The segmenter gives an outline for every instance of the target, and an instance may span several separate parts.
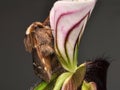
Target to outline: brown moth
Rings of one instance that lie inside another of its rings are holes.
[[[26,50],[27,51],[30,53],[32,53],[33,63],[33,67],[36,75],[42,79],[48,82],[49,82],[51,78],[51,74],[56,71],[57,71],[57,68],[61,67],[59,63],[58,62],[57,57],[54,50],[54,42],[52,34],[52,31],[49,26],[49,19],[46,19],[44,23],[39,22],[35,22],[30,25],[27,30],[26,33],[24,40],[24,42]]]

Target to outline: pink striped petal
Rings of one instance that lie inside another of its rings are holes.
[[[53,28],[53,33],[55,45],[55,49],[58,55],[61,59],[60,59],[61,61],[76,67],[77,65],[77,61],[75,56],[78,56],[76,55],[75,54],[78,43],[79,42],[82,35],[87,21],[95,5],[96,0],[73,0],[75,1],[69,0],[62,0],[64,1],[59,1],[55,2],[54,6],[53,7],[50,12],[50,23],[52,30]],[[66,68],[67,70],[69,69],[67,68]]]

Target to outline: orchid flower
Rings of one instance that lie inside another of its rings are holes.
[[[95,5],[96,1],[97,0],[64,0],[60,1],[57,1],[55,2],[53,7],[50,12],[50,24],[53,31],[54,41],[55,50],[59,58],[59,60],[64,68],[65,69],[68,71],[73,72],[77,69],[77,60],[78,46],[80,42],[81,37],[84,31],[86,24],[87,21]]]
[[[88,18],[89,18],[96,3],[96,0],[60,0],[55,2],[50,12],[50,27],[54,38],[54,44],[55,54],[59,57],[55,60],[59,60],[60,64],[61,62],[60,68],[57,69],[58,72],[52,72],[51,75],[49,82],[46,82],[43,78],[39,85],[38,83],[34,88],[34,90],[105,90],[107,89],[106,84],[106,77],[108,68],[110,63],[105,59],[104,58],[100,58],[90,61],[88,61],[78,66],[77,64],[78,62],[77,55],[78,57],[78,47],[86,25]],[[49,22],[49,21],[47,21],[47,25]],[[57,66],[53,67],[51,68],[57,68],[55,67]],[[53,61],[52,64],[55,64]],[[29,31],[31,29],[27,30]],[[26,33],[28,34],[30,32]],[[52,42],[53,44],[53,41],[51,41]],[[28,46],[30,45],[29,43]],[[62,64],[62,68],[61,66]]]
[[[91,14],[92,11],[95,5],[96,1],[97,0],[63,0],[59,1],[56,1],[53,6],[50,12],[50,24],[54,38],[54,45],[56,53],[58,56],[60,62],[63,67],[67,72],[64,73],[59,76],[57,81],[56,82],[55,86],[53,90],[60,90],[61,87],[61,90],[77,90],[77,89],[81,84],[84,78],[86,70],[86,64],[85,64],[78,66],[77,67],[77,63],[78,47],[86,25],[88,19]]]
[[[77,57],[78,53],[78,47],[80,43],[81,38],[83,34],[87,21],[91,14],[96,2],[96,0],[61,0],[55,2],[50,12],[50,25],[54,39],[54,47],[59,60],[62,66],[66,71],[67,72],[62,73],[55,81],[54,85],[53,89],[49,89],[52,90],[77,90],[80,85],[82,85],[82,90],[92,90],[91,88],[94,88],[93,90],[95,90],[95,89],[93,85],[93,84],[85,82],[82,84],[83,81],[85,76],[86,70],[86,63],[84,63],[79,66],[77,66],[77,61],[78,61]],[[43,84],[45,85],[40,85],[40,87],[45,88],[48,86],[48,87],[50,86],[46,83]],[[85,89],[86,87],[91,89]],[[42,90],[40,89],[34,89],[37,90]],[[52,82],[51,80],[50,84]],[[45,90],[47,89],[42,89]],[[43,86],[45,87],[42,87]]]

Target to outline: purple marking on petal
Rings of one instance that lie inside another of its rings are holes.
[[[58,44],[57,39],[58,39],[57,36],[58,32],[57,34],[57,27],[60,20],[62,16],[64,16],[69,15],[74,13],[79,12],[88,7],[87,5],[86,7],[78,10],[70,11],[66,13],[61,14],[57,20],[56,22],[55,31],[55,45],[59,54],[62,56],[62,55],[59,50],[58,46],[57,42]],[[67,54],[66,53],[66,55],[67,55]]]
[[[77,38],[75,42],[73,53],[74,53],[73,56],[73,60],[74,58],[75,50],[77,43],[79,40],[79,36],[82,31],[83,27],[82,25],[82,27]]]
[[[77,38],[75,42],[74,48],[74,52],[73,53],[75,53],[75,48],[79,39],[80,33],[81,33],[83,29],[83,25],[82,27]],[[90,12],[90,10],[86,16],[87,18],[87,15],[89,19]],[[74,54],[73,55],[74,58]]]
[[[66,55],[67,55],[68,60],[70,60],[68,56],[66,45],[67,41],[69,37],[70,33],[72,33],[73,30],[78,27],[81,23],[86,17],[89,13],[87,13],[82,19],[72,26],[68,33],[67,34],[65,38],[64,46]],[[80,34],[81,32],[83,30],[80,30]],[[75,45],[74,44],[74,46],[75,46]],[[74,52],[74,51],[73,50],[73,52]]]
[[[79,3],[80,5],[84,5],[82,6],[78,6],[76,7],[76,2],[75,4],[71,4],[76,8],[74,8],[70,7],[69,3],[63,3],[64,4],[60,3],[56,4],[51,13],[52,17],[51,16],[52,29],[54,29],[53,34],[54,34],[55,46],[58,56],[60,56],[63,60],[67,61],[65,59],[69,58],[70,56],[70,55],[74,55],[76,46],[78,41],[80,40],[82,34],[86,23],[86,19],[83,17],[89,10],[91,13],[93,8],[94,2],[91,3],[84,3],[86,4]],[[66,17],[66,15],[69,15],[74,17],[75,16],[77,16],[74,21],[75,22],[67,23],[67,20],[70,21],[70,17],[68,16],[67,17],[67,19],[63,19]],[[67,50],[70,51],[67,49],[71,49],[72,52],[67,52]],[[69,42],[72,47],[71,48],[67,47],[69,46]],[[78,15],[80,13],[81,13],[80,18]],[[78,36],[74,37],[72,36],[76,35]],[[77,21],[80,20],[81,20],[81,22]],[[75,15],[72,13],[74,13],[77,15]],[[73,30],[74,28],[76,30]],[[71,57],[71,58],[75,58],[73,57]],[[73,14],[74,15],[70,15],[72,14]],[[65,21],[65,26],[64,24]],[[67,6],[65,5],[67,4]],[[70,9],[73,8],[72,9],[72,10]],[[71,10],[71,11],[68,11],[70,10]],[[77,14],[75,13],[79,13]],[[80,26],[80,30],[79,28]],[[73,37],[73,39],[71,38]],[[61,41],[62,39],[62,43]],[[64,56],[63,54],[64,52]],[[72,28],[69,28],[70,27]],[[73,31],[73,34],[72,32]],[[74,40],[76,41],[73,41]],[[68,60],[69,62],[69,59]]]

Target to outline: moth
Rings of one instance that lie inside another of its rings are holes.
[[[47,82],[49,82],[51,78],[52,73],[56,71],[57,71],[57,69],[61,67],[59,63],[56,55],[54,49],[54,39],[52,33],[52,31],[49,25],[49,18],[47,19],[42,23],[40,22],[34,22],[27,28],[26,33],[24,40],[24,43],[26,50],[27,51],[32,54],[33,62],[33,66],[35,74],[39,77]]]

